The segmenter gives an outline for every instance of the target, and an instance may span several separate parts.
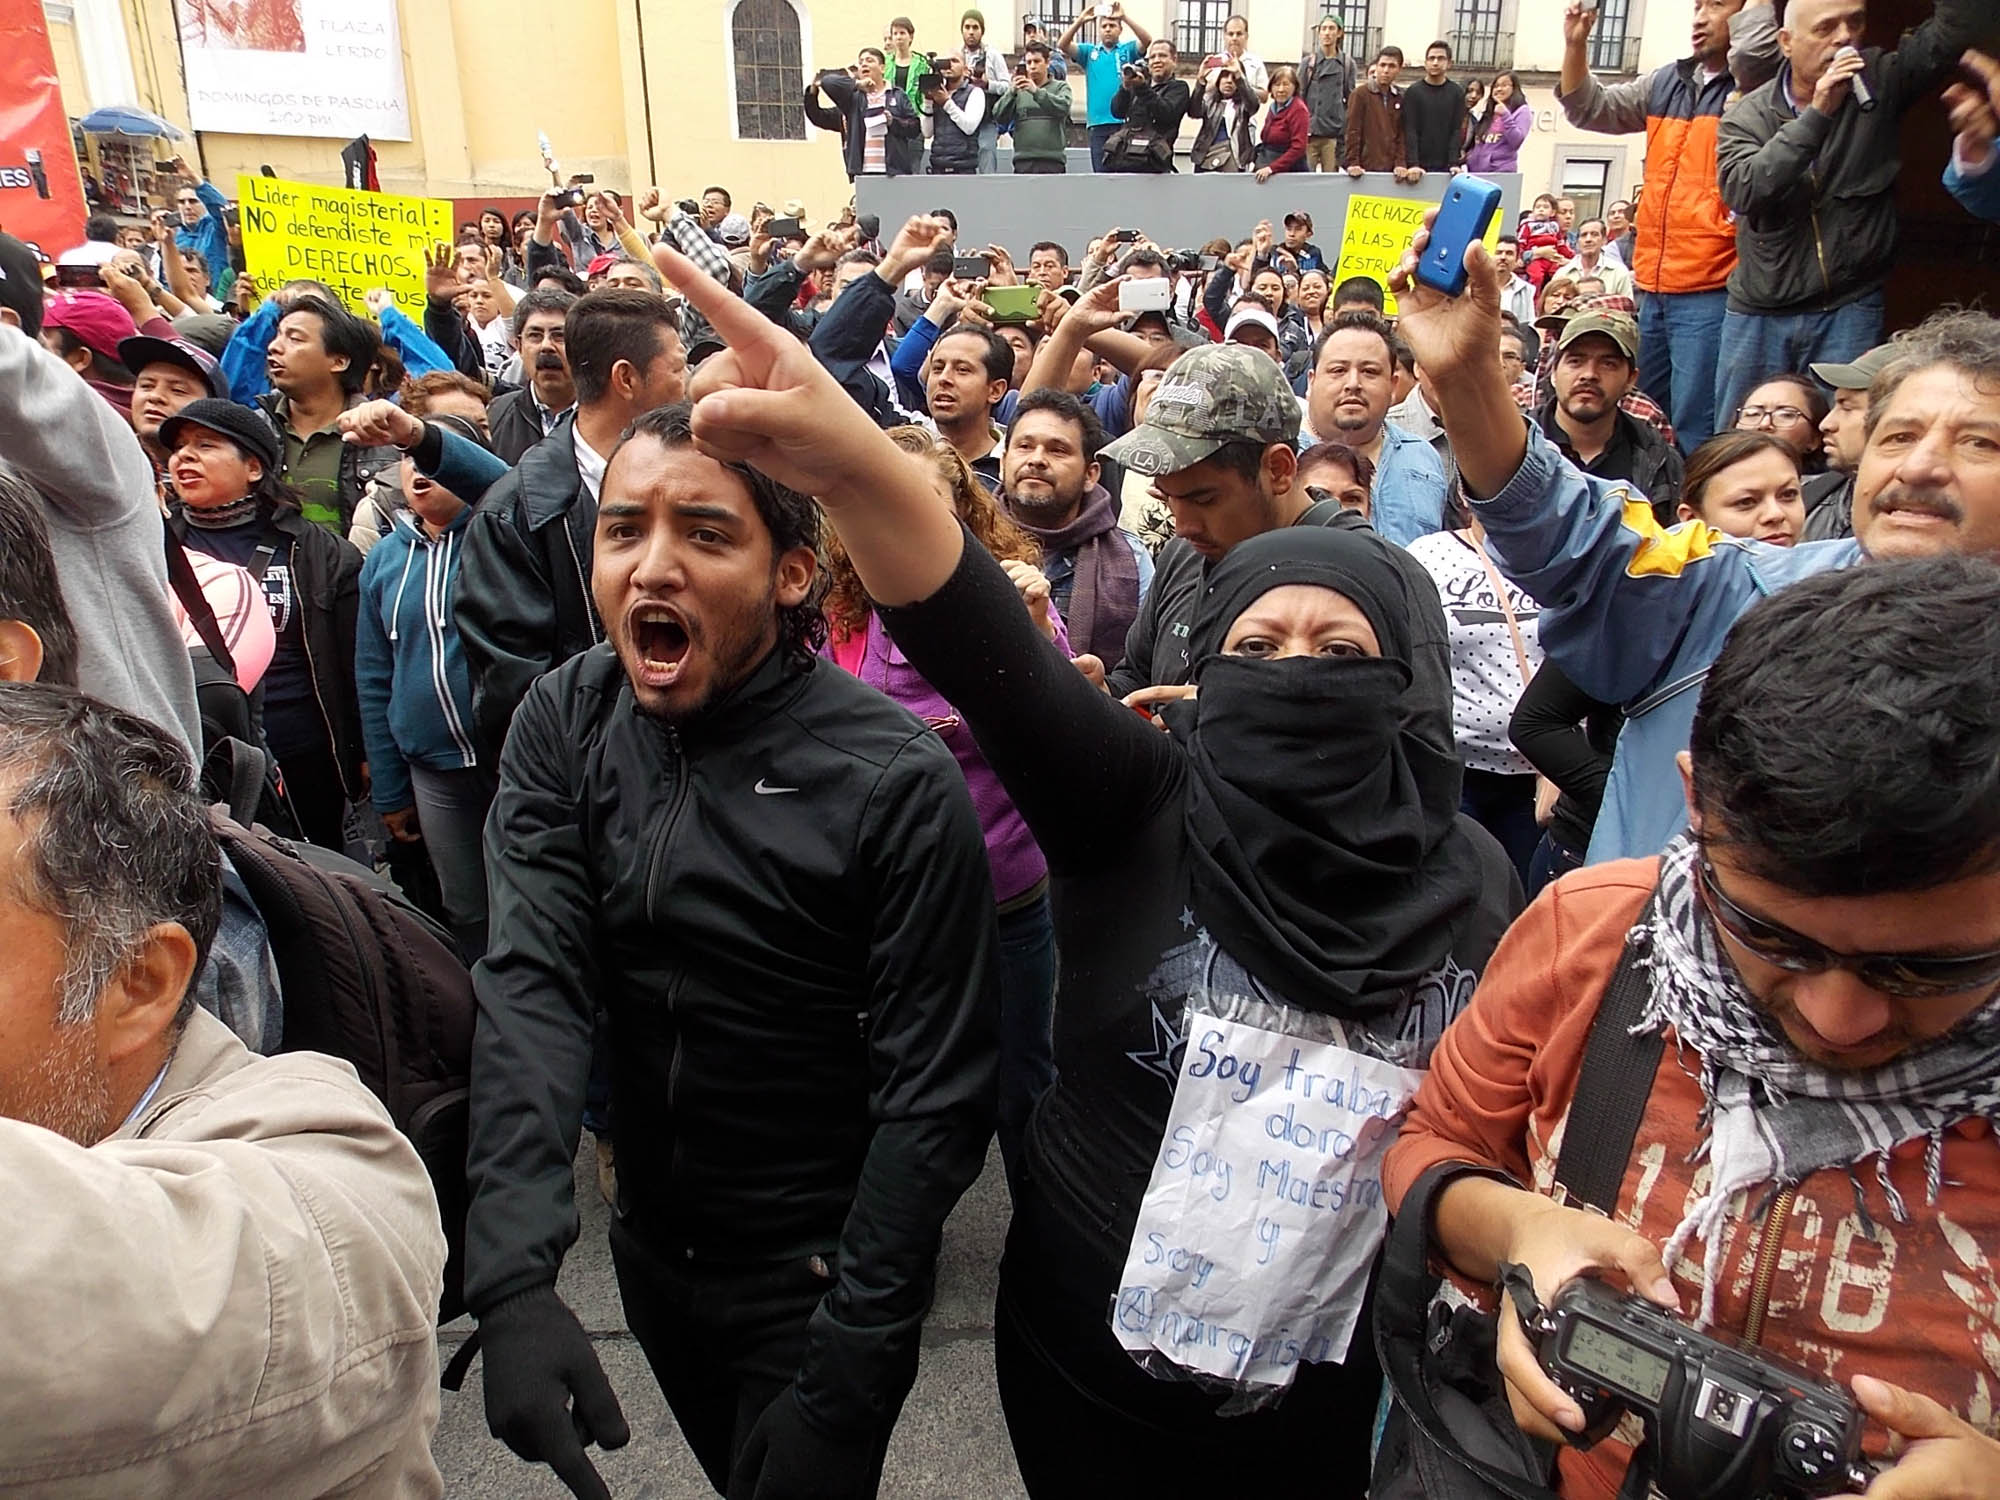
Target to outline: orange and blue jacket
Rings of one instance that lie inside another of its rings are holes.
[[[1647,137],[1644,186],[1637,206],[1632,274],[1640,291],[1670,294],[1722,290],[1737,263],[1735,218],[1723,200],[1718,181],[1717,148],[1719,125],[1736,85],[1727,70],[1703,79],[1696,58],[1684,58],[1631,82],[1606,87],[1590,76],[1576,92],[1558,97],[1571,123],[1579,128],[1611,134],[1645,130]]]

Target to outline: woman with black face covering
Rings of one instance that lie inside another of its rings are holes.
[[[1491,837],[1462,816],[1438,598],[1370,531],[1294,526],[1240,543],[1210,568],[1189,639],[1198,695],[1168,707],[1169,734],[1105,695],[1036,632],[1006,575],[919,486],[903,483],[886,441],[803,350],[709,283],[689,292],[730,345],[695,380],[697,441],[818,494],[897,646],[959,710],[1043,849],[1051,870],[1059,962],[1055,1038],[1058,1077],[1031,1121],[996,1311],[998,1376],[1017,1457],[1031,1495],[1237,1495],[1309,1478],[1316,1494],[1362,1496],[1379,1387],[1365,1309],[1342,1359],[1301,1365],[1283,1399],[1242,1415],[1219,1414],[1241,1391],[1149,1373],[1113,1337],[1113,1305],[1175,1094],[1186,1007],[1236,995],[1284,1004],[1338,1030],[1342,1046],[1382,1061],[1420,1069],[1520,904],[1519,882]],[[928,220],[903,228],[913,245],[936,238]],[[661,266],[680,285],[698,280],[664,253]]]

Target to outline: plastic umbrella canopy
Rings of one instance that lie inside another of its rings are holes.
[[[186,134],[165,118],[130,105],[112,105],[97,109],[78,121],[78,128],[89,134],[119,134],[138,137],[156,137],[173,140],[184,139]]]

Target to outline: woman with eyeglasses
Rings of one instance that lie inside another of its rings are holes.
[[[1825,471],[1824,439],[1819,428],[1829,409],[1829,401],[1811,377],[1797,372],[1771,376],[1752,390],[1737,413],[1734,425],[1738,430],[1771,432],[1788,442],[1799,456],[1801,473],[1810,475]]]
[[[1035,1100],[1053,1079],[1051,1026],[1055,969],[1047,863],[1028,828],[954,707],[914,668],[887,636],[838,537],[828,534],[827,553],[832,582],[825,606],[830,635],[822,654],[919,716],[938,734],[959,762],[984,832],[996,899],[1001,953],[1000,1141],[1010,1180],[1015,1171],[1021,1135]],[[939,499],[1006,571],[1040,634],[1067,656],[1070,650],[1067,632],[1041,571],[1038,543],[1008,517],[956,450],[919,426],[892,428],[888,436],[925,476]]]

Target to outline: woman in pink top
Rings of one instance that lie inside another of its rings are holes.
[[[887,635],[837,537],[830,535],[827,543],[832,582],[825,608],[830,636],[822,654],[923,719],[943,740],[960,765],[984,833],[997,905],[1002,970],[1000,1057],[999,1139],[1011,1180],[1031,1106],[1054,1079],[1052,1044],[1054,945],[1046,862],[1027,826],[954,708],[907,660]],[[951,508],[976,540],[1004,565],[1041,632],[1066,659],[1071,654],[1066,630],[1052,601],[1036,542],[1008,517],[955,450],[919,426],[892,429],[889,437],[929,474],[942,504]]]
[[[1474,124],[1466,168],[1475,175],[1517,172],[1519,150],[1531,127],[1533,113],[1513,72],[1500,72],[1493,81],[1485,108]]]

